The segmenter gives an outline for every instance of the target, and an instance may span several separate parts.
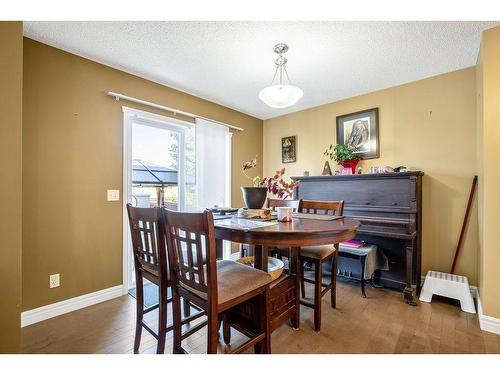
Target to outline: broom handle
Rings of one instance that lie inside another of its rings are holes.
[[[472,184],[468,202],[464,218],[460,235],[458,243],[456,248],[454,257],[450,273],[453,274],[455,269],[459,253],[463,240],[468,219],[470,213],[470,209],[472,204],[473,198],[477,183],[477,176],[474,176]]]

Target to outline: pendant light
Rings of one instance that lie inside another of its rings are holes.
[[[278,58],[275,61],[276,68],[271,85],[261,90],[258,96],[267,106],[274,108],[284,108],[289,107],[297,103],[303,97],[303,91],[299,88],[290,84],[283,84],[283,73],[285,74],[289,83],[290,81],[286,68],[287,58],[282,55],[287,52],[289,47],[284,43],[279,43],[274,46],[274,52],[278,54]],[[274,84],[274,81],[279,71],[279,84]]]

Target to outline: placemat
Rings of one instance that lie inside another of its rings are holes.
[[[247,219],[230,218],[232,219],[218,220],[215,224],[216,227],[222,227],[236,229],[249,230],[264,227],[275,225],[278,223],[276,222],[264,221],[260,221]]]
[[[320,220],[329,221],[339,219],[344,217],[345,216],[327,215],[321,214],[301,213],[292,213],[292,217],[294,218],[307,219]]]

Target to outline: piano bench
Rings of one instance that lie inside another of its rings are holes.
[[[360,279],[361,287],[361,294],[363,298],[366,298],[365,287],[365,279],[370,281],[370,283],[373,287],[373,279],[372,277],[377,266],[377,256],[378,248],[376,245],[368,244],[359,248],[355,248],[344,246],[340,243],[338,256],[347,258],[356,259],[360,260],[361,270],[361,275]],[[337,274],[342,276],[339,269],[337,270]]]

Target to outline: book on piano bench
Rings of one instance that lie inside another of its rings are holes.
[[[340,245],[351,248],[360,248],[364,246],[365,245],[364,241],[352,239],[352,240],[345,241],[340,243]]]

